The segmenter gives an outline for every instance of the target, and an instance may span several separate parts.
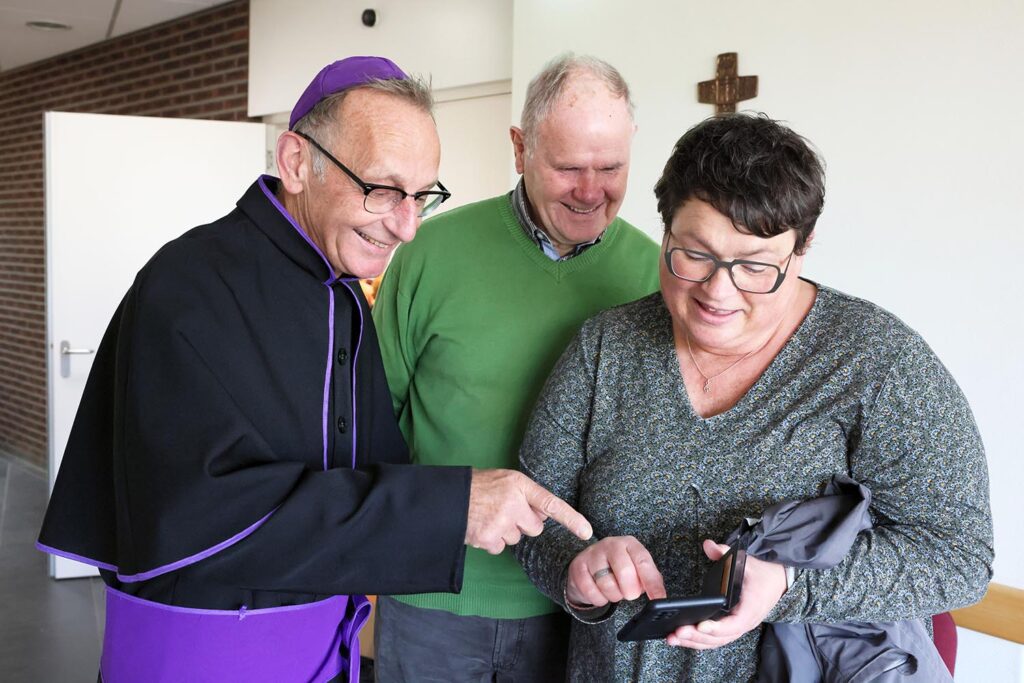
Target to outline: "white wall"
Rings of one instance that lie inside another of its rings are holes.
[[[512,147],[509,136],[511,96],[509,91],[510,85],[507,81],[492,94],[442,100],[448,93],[439,93],[435,114],[442,150],[439,178],[453,194],[440,208],[441,212],[508,191],[513,187],[509,183],[509,169],[513,167]]]
[[[510,79],[512,0],[376,0],[372,4],[350,0],[304,0],[300,2],[286,2],[282,0],[250,0],[250,59],[249,116],[262,116],[290,110],[313,76],[327,63],[352,55],[377,55],[390,58],[406,71],[432,76],[434,88],[443,89]],[[377,11],[377,24],[371,28],[363,26],[359,17],[367,6]]]
[[[1015,260],[1024,253],[1024,220],[1017,205],[1023,194],[1020,164],[1024,154],[1024,2],[1009,0],[954,2],[864,0],[856,3],[738,0],[728,3],[643,0],[515,0],[513,27],[513,111],[519,112],[527,82],[545,61],[564,50],[595,54],[617,66],[631,84],[639,111],[629,193],[620,214],[655,236],[661,231],[651,190],[678,136],[714,111],[696,101],[697,82],[713,78],[717,53],[738,51],[740,75],[759,75],[760,96],[741,105],[786,121],[816,144],[828,163],[828,197],[814,246],[804,271],[809,277],[881,304],[903,318],[929,341],[962,386],[975,412],[988,451],[996,540],[995,581],[1024,588],[1024,529],[1019,484],[1024,478],[1017,412],[1024,403],[1024,267]],[[971,676],[972,661],[984,667],[989,654],[1016,663],[1001,680],[1024,680],[1019,647],[979,636],[967,639],[960,658],[961,680],[998,680],[992,668]]]

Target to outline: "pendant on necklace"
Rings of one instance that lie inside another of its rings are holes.
[[[703,386],[703,392],[706,393],[710,393],[711,391],[711,380],[707,378]]]

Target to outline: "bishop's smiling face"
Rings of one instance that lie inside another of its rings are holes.
[[[635,127],[624,99],[613,95],[602,82],[591,76],[580,76],[566,88],[551,111],[539,124],[532,149],[526,147],[517,128],[513,130],[517,172],[522,173],[533,219],[546,231],[559,253],[567,253],[574,245],[595,240],[616,217],[626,190],[632,139]]]
[[[400,187],[410,194],[436,187],[440,153],[439,141],[434,122],[429,113],[391,94],[363,88],[348,95],[337,116],[343,123],[334,141],[324,145],[332,154],[366,182]],[[375,277],[383,272],[398,245],[413,239],[421,221],[411,198],[405,199],[387,214],[375,214],[365,211],[363,190],[352,180],[328,161],[322,181],[308,170],[306,190],[299,196],[298,221],[325,255],[335,272],[362,278]]]

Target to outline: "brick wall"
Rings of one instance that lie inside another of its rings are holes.
[[[45,468],[47,448],[44,263],[43,114],[44,110],[227,120],[247,120],[248,54],[248,1],[237,0],[150,28],[0,74],[0,348],[0,452]]]

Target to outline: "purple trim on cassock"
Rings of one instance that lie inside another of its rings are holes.
[[[114,572],[118,571],[115,565],[106,563],[90,558],[57,549],[43,544],[37,540],[35,547],[42,552],[72,560]]]
[[[356,375],[357,362],[365,323],[362,309],[357,296],[347,281],[342,281],[342,283],[351,293],[357,309],[359,313],[359,323],[360,321],[359,334],[351,365],[352,389],[352,469],[356,467],[357,426]]]
[[[330,384],[334,350],[334,320],[335,302],[334,289],[328,285],[329,299],[328,344],[328,349],[323,392],[322,413],[323,469],[328,470],[328,430],[329,412]]]
[[[273,205],[306,242],[322,259],[328,271],[328,279],[323,282],[329,293],[329,324],[328,351],[325,372],[322,412],[323,467],[326,472],[328,468],[328,447],[329,391],[334,349],[334,311],[335,305],[333,289],[331,285],[338,280],[329,261],[320,249],[311,239],[269,189],[265,182],[265,178],[272,178],[268,175],[262,175],[258,181],[261,190]],[[353,423],[355,405],[353,401]],[[353,424],[353,439],[355,429]]]
[[[310,604],[266,609],[212,610],[169,606],[131,596],[107,586],[106,603],[106,624],[101,669],[105,683],[121,683],[125,681],[188,681],[198,683],[234,680],[274,683],[324,682],[347,670],[349,683],[358,682],[360,649],[358,635],[368,616],[369,604],[364,596],[335,596]]]
[[[118,566],[57,549],[43,544],[37,541],[36,548],[46,553],[77,561],[117,573],[117,578],[123,582],[128,583],[143,581],[198,562],[240,541],[251,534],[276,512],[277,507],[262,518],[237,534],[207,549],[172,563],[144,572],[131,575],[120,575]]]
[[[129,575],[117,574],[117,578],[123,582],[128,583],[143,581],[195,563],[215,554],[240,541],[254,532],[279,509],[276,507],[262,518],[237,534],[203,551],[177,561],[145,572]]]
[[[265,174],[258,179],[258,183],[262,191],[272,204],[320,257],[327,268],[329,276],[324,284],[331,284],[337,279],[333,273],[333,269],[325,255],[309,237],[290,214],[282,205],[274,194],[270,191],[265,182],[267,178],[273,179],[273,177]]]

